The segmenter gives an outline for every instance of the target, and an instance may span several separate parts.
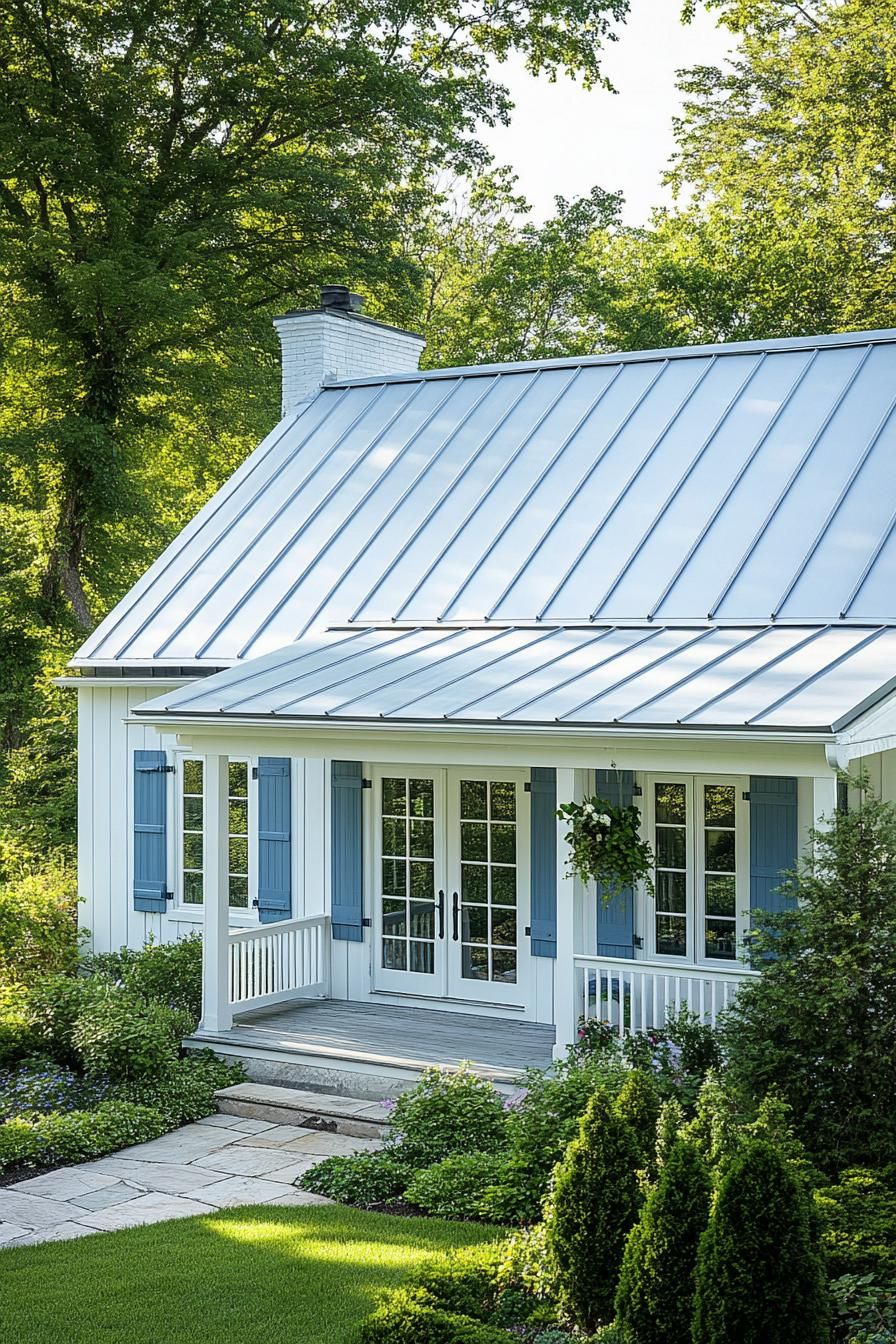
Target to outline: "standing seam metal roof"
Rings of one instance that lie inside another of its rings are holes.
[[[330,625],[387,623],[612,624],[896,623],[893,601],[896,537],[896,332],[876,333],[400,375],[333,385],[280,424],[172,544],[80,650],[74,665],[224,663],[260,656]]]
[[[758,628],[657,627],[450,629],[333,630],[227,670],[140,706],[134,713],[183,719],[212,716],[430,723],[480,723],[643,728],[673,726],[833,732],[891,687],[896,659],[896,627],[827,626],[815,629],[782,625]]]

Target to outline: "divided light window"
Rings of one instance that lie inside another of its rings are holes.
[[[184,758],[182,762],[180,796],[180,857],[181,903],[186,906],[202,906],[204,898],[204,761],[200,758]],[[250,904],[249,881],[250,821],[250,763],[246,760],[231,759],[228,763],[228,885],[230,909],[248,911]]]
[[[653,785],[653,845],[656,859],[653,949],[657,957],[671,959],[695,957],[698,961],[733,961],[737,959],[738,914],[747,904],[747,891],[738,892],[738,885],[747,879],[738,866],[739,839],[746,835],[736,784],[698,778],[690,780],[656,780]]]

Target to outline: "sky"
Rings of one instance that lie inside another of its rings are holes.
[[[622,191],[626,199],[624,218],[629,225],[646,224],[651,208],[671,199],[659,181],[673,148],[672,119],[681,104],[674,77],[677,69],[697,64],[721,64],[730,45],[732,35],[715,27],[713,18],[702,9],[690,26],[680,24],[680,0],[632,0],[628,22],[619,30],[619,41],[606,47],[604,68],[618,92],[586,91],[569,79],[559,78],[555,84],[528,75],[520,61],[505,63],[498,76],[509,87],[516,106],[510,126],[484,130],[483,138],[499,164],[510,164],[518,175],[520,188],[533,206],[533,216],[541,221],[551,213],[555,195],[580,196],[596,184],[609,191]]]

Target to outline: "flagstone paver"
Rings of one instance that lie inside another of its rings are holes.
[[[0,1250],[217,1211],[221,1208],[252,1204],[285,1206],[330,1203],[317,1195],[297,1190],[292,1183],[304,1172],[329,1155],[377,1150],[382,1143],[231,1115],[214,1115],[153,1140],[94,1161],[29,1178],[0,1189]]]

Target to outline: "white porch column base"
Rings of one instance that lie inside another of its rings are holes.
[[[554,1017],[556,1040],[553,1052],[555,1060],[563,1058],[569,1045],[574,1043],[577,1025],[575,970],[574,964],[575,946],[576,909],[579,883],[567,873],[568,846],[564,839],[569,823],[557,819],[557,927],[556,958],[554,970]],[[578,771],[568,768],[558,768],[556,772],[557,804],[579,799]]]
[[[229,978],[228,817],[228,757],[212,753],[204,758],[204,836],[203,971],[201,1032],[216,1033],[228,1030],[232,1024]]]

